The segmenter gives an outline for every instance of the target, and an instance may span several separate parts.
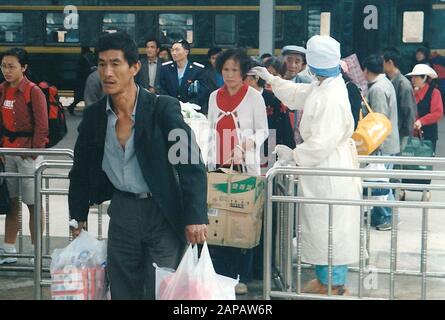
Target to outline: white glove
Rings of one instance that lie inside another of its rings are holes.
[[[258,76],[264,80],[269,83],[273,80],[274,76],[268,72],[268,71],[266,68],[257,66],[257,67],[252,68],[252,72],[253,70],[256,74]]]
[[[285,166],[289,165],[294,166],[296,165],[296,162],[294,158],[294,154],[292,149],[284,145],[277,145],[272,153],[277,155],[278,159],[276,165],[281,166]]]

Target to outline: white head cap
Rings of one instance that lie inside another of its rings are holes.
[[[436,71],[429,66],[425,64],[418,64],[414,67],[413,71],[405,75],[408,76],[424,76],[424,75],[428,76],[432,79],[434,79],[438,78]]]
[[[307,43],[306,56],[307,62],[309,66],[319,69],[328,69],[336,67],[340,65],[341,52],[340,51],[340,43],[331,37],[317,35],[310,38]]]
[[[287,45],[282,48],[281,53],[283,56],[289,54],[304,54],[306,53],[306,49],[303,47],[298,46],[294,45]]]

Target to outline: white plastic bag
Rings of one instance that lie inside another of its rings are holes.
[[[106,299],[107,289],[105,273],[106,259],[106,244],[104,240],[100,241],[86,231],[82,230],[79,236],[75,239],[66,247],[62,249],[55,249],[52,255],[52,260],[50,268],[51,276],[51,290],[52,298],[56,300],[101,300]]]
[[[239,280],[220,275],[215,272],[208,249],[207,243],[204,243],[200,257],[198,258],[197,246],[189,246],[180,263],[175,273],[170,269],[156,267],[156,300],[235,300],[235,286],[238,284]]]

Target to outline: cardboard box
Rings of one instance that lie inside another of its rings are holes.
[[[229,170],[225,169],[207,173],[208,183],[207,203],[209,208],[227,210],[232,212],[251,213],[255,210],[256,205],[260,198],[264,196],[265,192],[265,178],[260,176],[252,176],[238,173],[234,174],[228,174]]]
[[[208,244],[234,247],[241,248],[252,248],[258,245],[260,240],[264,207],[264,197],[261,197],[257,202],[254,210],[250,213],[243,213],[231,211],[223,209],[213,208],[208,209],[209,224],[208,229],[208,236],[207,240]]]

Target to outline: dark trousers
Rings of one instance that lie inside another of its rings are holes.
[[[219,274],[236,279],[239,274],[240,282],[247,283],[252,280],[253,249],[242,249],[233,247],[217,246],[209,246],[209,247],[215,271]]]
[[[185,244],[181,242],[179,238],[151,198],[143,199],[134,199],[116,190],[113,196],[108,212],[110,219],[108,235],[108,274],[110,282],[111,298],[124,300],[149,299],[155,299],[155,269],[152,264],[156,263],[159,267],[167,267],[176,269],[184,252]]]

